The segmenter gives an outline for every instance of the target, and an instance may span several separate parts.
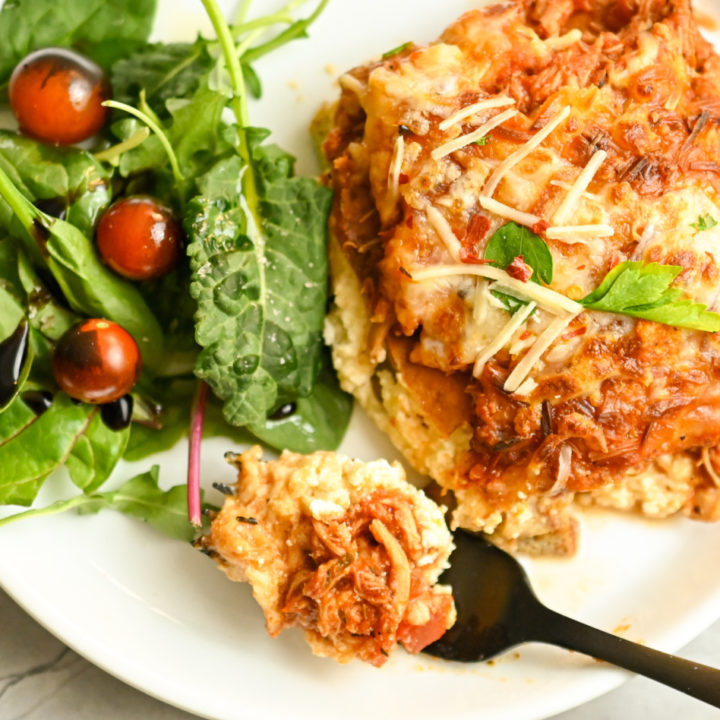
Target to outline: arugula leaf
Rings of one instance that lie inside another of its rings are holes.
[[[720,331],[720,314],[708,310],[704,304],[695,303],[685,297],[680,289],[670,287],[672,283],[682,270],[681,266],[665,265],[627,261],[619,264],[608,273],[598,287],[579,302],[588,309],[619,313],[678,327],[683,327],[711,332]]]
[[[213,191],[213,197],[199,196],[190,201],[185,225],[191,242],[188,248],[193,275],[190,290],[199,305],[196,317],[196,339],[202,348],[196,366],[196,375],[208,382],[216,395],[225,401],[224,414],[230,424],[264,423],[267,413],[286,398],[309,395],[318,370],[326,292],[325,226],[330,202],[329,191],[312,179],[291,177],[292,166],[283,152],[258,145],[267,132],[248,129],[258,186],[262,227],[254,226],[255,217],[248,213],[239,189],[246,168],[239,155],[222,161],[198,182],[201,191]]]
[[[691,226],[699,232],[705,231],[710,229],[714,227],[718,224],[717,220],[708,213],[707,214],[698,216],[698,221],[695,223],[691,223]]]
[[[135,0],[129,3],[125,0],[69,0],[63,3],[52,0],[6,0],[0,12],[0,82],[6,82],[15,66],[23,57],[33,50],[51,46],[73,47],[92,58],[106,69],[117,59],[145,42],[152,28],[157,0]]]
[[[197,531],[188,521],[186,512],[187,490],[186,485],[177,485],[165,491],[158,486],[159,466],[155,465],[148,471],[132,478],[115,490],[100,493],[82,494],[66,500],[60,500],[44,508],[33,509],[0,518],[0,526],[29,517],[40,517],[65,512],[75,508],[79,514],[94,514],[103,509],[113,509],[144,521],[169,537],[189,542],[195,538]],[[207,519],[203,516],[203,522],[207,528]]]
[[[539,284],[544,283],[548,285],[552,282],[554,269],[552,255],[546,243],[537,235],[527,228],[512,222],[508,222],[493,233],[488,243],[484,254],[485,258],[492,261],[497,266],[504,270],[517,256],[522,256],[526,264],[534,270],[530,280]]]
[[[344,436],[352,414],[353,398],[341,390],[327,353],[324,353],[323,367],[312,392],[307,398],[299,398],[296,402],[296,410],[286,418],[276,420],[268,419],[262,424],[253,424],[249,428],[254,435],[267,444],[280,450],[287,449],[300,453],[309,453],[319,450],[333,450],[338,447]]]

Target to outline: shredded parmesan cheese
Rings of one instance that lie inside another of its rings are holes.
[[[477,278],[473,302],[473,311],[472,316],[475,323],[480,324],[484,321],[487,315],[488,307],[488,297],[487,284],[482,278]]]
[[[533,311],[537,306],[535,302],[530,302],[515,313],[498,334],[482,351],[476,358],[473,370],[473,374],[476,378],[480,375],[486,362],[491,358],[509,342],[517,330],[522,326]]]
[[[432,159],[436,161],[447,155],[460,149],[480,139],[489,133],[493,129],[512,117],[517,114],[517,110],[513,109],[509,109],[497,115],[472,132],[456,138],[434,149],[431,153]]]
[[[515,100],[509,97],[500,95],[492,98],[488,98],[467,106],[454,113],[441,122],[438,126],[441,131],[444,131],[468,117],[469,117],[482,111],[514,104]]]
[[[455,264],[451,265],[437,265],[414,271],[412,275],[413,280],[418,281],[456,276],[470,275],[487,278],[501,282],[513,295],[517,294],[524,299],[532,300],[544,308],[555,314],[562,311],[576,315],[583,311],[583,306],[567,297],[550,289],[533,282],[523,282],[511,277],[508,273],[501,269],[485,264]]]
[[[503,388],[506,392],[513,393],[519,388],[534,366],[549,347],[564,330],[575,316],[574,314],[569,314],[554,319],[540,335],[535,343],[518,363],[505,381]]]
[[[582,37],[582,30],[575,28],[561,36],[547,39],[544,42],[546,49],[553,51],[563,50],[579,41]]]
[[[440,238],[453,259],[458,262],[460,255],[461,245],[444,216],[435,208],[431,206],[426,209],[426,215],[429,222]]]
[[[403,163],[404,155],[404,136],[398,135],[395,142],[393,153],[389,169],[388,180],[388,193],[391,200],[395,202],[399,195],[399,179]]]
[[[506,158],[502,162],[495,170],[487,182],[483,191],[483,195],[490,197],[494,194],[502,178],[507,172],[512,167],[520,162],[543,142],[570,114],[570,107],[566,106],[562,111],[549,120],[547,124],[528,141],[521,147]]]
[[[530,394],[537,387],[537,383],[531,378],[527,378],[515,392],[516,396],[517,395],[525,396]]]
[[[539,216],[517,210],[489,197],[484,196],[480,196],[478,200],[481,206],[485,209],[499,216],[516,222],[519,224],[531,227],[536,224],[540,220]]]
[[[578,201],[582,195],[587,189],[594,176],[608,155],[604,150],[597,150],[580,173],[567,194],[553,215],[553,222],[557,225],[562,225],[567,222]]]
[[[365,91],[365,87],[362,82],[352,75],[347,73],[339,77],[338,81],[341,88],[345,89],[356,94],[358,96],[362,96]]]
[[[552,179],[549,184],[563,189],[569,191],[572,187],[572,183],[565,182],[560,180]],[[601,200],[597,194],[586,191],[582,193],[582,197],[595,202],[599,202]]]
[[[614,230],[611,225],[601,224],[595,224],[593,225],[563,226],[553,226],[548,228],[545,232],[546,237],[552,239],[558,239],[569,244],[574,244],[580,242],[587,237],[609,237],[614,234]]]
[[[706,447],[701,450],[701,456],[702,462],[706,469],[710,477],[714,483],[716,487],[720,488],[720,477],[714,468],[709,453],[709,449]]]
[[[571,468],[572,452],[572,445],[566,443],[562,446],[558,455],[558,465],[556,479],[553,485],[548,492],[549,495],[554,495],[563,491],[566,487],[567,481],[569,477]]]

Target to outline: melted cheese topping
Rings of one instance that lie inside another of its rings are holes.
[[[511,168],[519,163],[543,142],[570,114],[570,107],[565,107],[559,113],[549,120],[547,124],[520,148],[505,159],[496,169],[491,176],[483,190],[483,194],[488,197],[492,196],[497,188],[502,178]]]

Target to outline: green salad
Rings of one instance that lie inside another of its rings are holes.
[[[148,43],[157,0],[11,0],[0,10],[0,95],[20,127],[0,133],[0,505],[31,506],[44,482],[63,465],[79,493],[48,507],[12,512],[0,522],[74,508],[88,513],[110,506],[148,521],[175,536],[192,539],[200,523],[199,438],[215,435],[303,452],[338,447],[348,424],[353,403],[339,388],[321,337],[327,297],[326,228],[332,193],[316,179],[294,176],[294,158],[269,140],[270,131],[252,126],[247,98],[264,92],[253,65],[261,56],[301,37],[328,2],[293,2],[269,16],[250,19],[246,1],[235,18],[224,19],[215,0],[202,0],[216,33],[187,43]],[[119,460],[140,461],[172,446],[190,434],[189,484],[161,490],[156,466],[112,491],[102,488]],[[78,88],[87,86],[88,104],[79,109]]]

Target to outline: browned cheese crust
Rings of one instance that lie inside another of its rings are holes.
[[[397,55],[352,70],[339,80],[343,89],[325,146],[335,198],[331,219],[334,305],[325,331],[343,387],[353,393],[416,468],[456,495],[455,524],[493,534],[499,543],[531,551],[565,553],[575,550],[577,529],[570,505],[576,498],[660,517],[679,512],[712,522],[720,517],[720,368],[720,343],[716,335],[600,312],[571,313],[518,387],[508,392],[508,378],[556,318],[557,311],[543,305],[483,363],[477,360],[510,319],[487,295],[488,282],[460,274],[417,281],[413,274],[438,267],[477,264],[492,233],[517,214],[550,248],[556,267],[551,289],[572,300],[584,297],[620,261],[634,260],[683,266],[674,285],[711,309],[718,310],[720,226],[699,231],[698,217],[720,218],[720,64],[710,45],[699,34],[687,0],[537,0],[496,4],[467,13],[428,47],[410,46]],[[512,158],[546,127],[553,130],[517,161]],[[463,137],[489,126],[480,143],[464,144]],[[478,112],[458,115],[480,102]]]
[[[260,448],[256,447],[232,459],[240,471],[234,495],[228,497],[200,545],[213,556],[230,579],[251,582],[255,597],[265,613],[268,632],[274,637],[287,627],[301,627],[314,652],[344,662],[357,658],[380,667],[399,642],[413,654],[440,637],[456,620],[450,588],[436,584],[453,546],[441,509],[406,481],[402,467],[382,461],[364,463],[324,451],[304,456],[285,451],[277,461],[262,462]]]

